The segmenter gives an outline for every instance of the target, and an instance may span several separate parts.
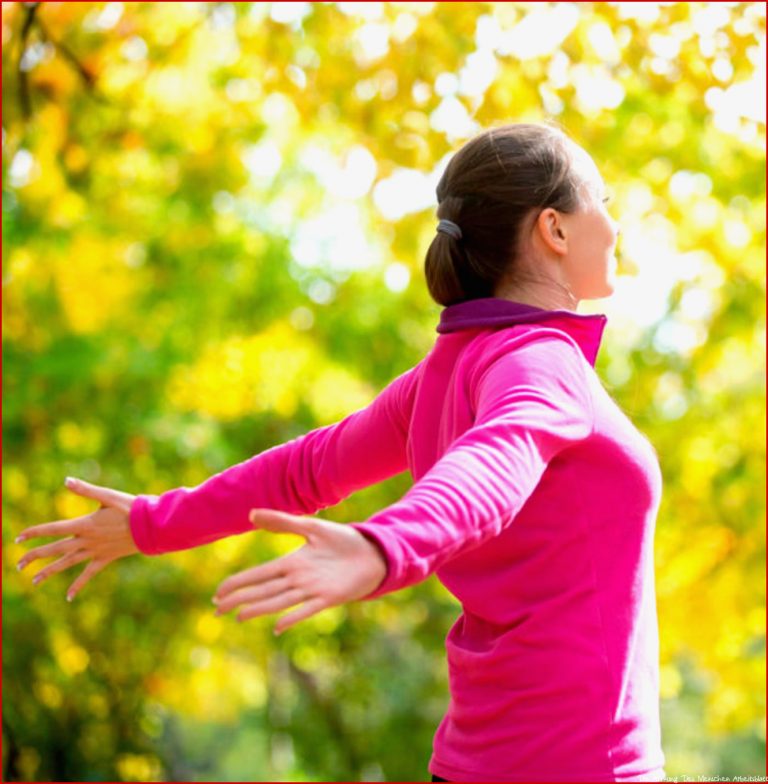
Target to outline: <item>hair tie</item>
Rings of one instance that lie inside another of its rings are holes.
[[[459,241],[463,236],[461,228],[455,223],[447,219],[441,219],[438,224],[437,231],[441,231],[448,234]]]

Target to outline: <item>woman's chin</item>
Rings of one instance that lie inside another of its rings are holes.
[[[612,276],[606,279],[601,287],[590,299],[602,299],[611,296],[614,292],[616,283],[614,277]]]
[[[604,282],[604,288],[608,292],[602,296],[608,296],[614,293],[616,287],[617,267],[618,265],[615,256],[613,262],[610,266]]]

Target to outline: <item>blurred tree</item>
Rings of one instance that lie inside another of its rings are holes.
[[[328,611],[275,641],[268,623],[213,619],[209,596],[223,576],[275,554],[283,544],[256,535],[158,559],[132,558],[97,576],[70,607],[63,600],[73,569],[35,589],[12,569],[27,545],[12,544],[20,527],[89,512],[93,506],[60,486],[67,473],[136,493],[196,484],[214,472],[356,409],[430,349],[439,312],[422,283],[422,258],[434,230],[434,186],[447,157],[476,130],[496,122],[555,118],[594,155],[614,193],[625,287],[612,302],[584,303],[611,316],[597,369],[616,398],[658,450],[666,483],[657,532],[657,591],[661,626],[664,741],[669,776],[762,774],[765,748],[764,479],[765,7],[764,3],[3,3],[3,172],[4,530],[4,618],[3,774],[12,780],[413,780],[425,777],[431,737],[448,699],[442,640],[458,609],[436,580],[382,600]],[[330,520],[362,520],[406,491],[410,478],[403,474],[325,511]]]

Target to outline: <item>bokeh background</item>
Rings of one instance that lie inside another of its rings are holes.
[[[765,3],[719,3],[62,3],[2,4],[3,434],[3,780],[41,781],[426,780],[432,735],[448,701],[442,641],[460,608],[435,579],[380,600],[330,610],[275,639],[271,620],[214,619],[211,592],[226,575],[295,547],[300,541],[255,533],[160,557],[132,556],[96,575],[70,606],[64,595],[82,564],[31,587],[41,561],[18,575],[14,564],[35,543],[13,544],[21,527],[92,512],[96,505],[63,489],[66,474],[138,494],[196,485],[215,472],[366,405],[390,380],[420,360],[433,344],[439,311],[423,283],[423,257],[436,228],[434,187],[451,154],[479,129],[499,122],[555,119],[594,156],[613,194],[612,213],[621,222],[619,284],[614,296],[580,306],[610,318],[596,368],[616,400],[658,449],[665,481],[655,546],[661,641],[663,739],[669,777],[765,774]],[[411,484],[405,473],[320,513],[329,520],[360,520],[399,498]]]

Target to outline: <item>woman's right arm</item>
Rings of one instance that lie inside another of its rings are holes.
[[[319,428],[291,441],[268,450],[209,478],[198,487],[174,489],[160,495],[135,495],[77,480],[66,482],[70,491],[100,502],[100,508],[81,517],[29,526],[19,533],[16,543],[39,537],[58,536],[56,541],[34,547],[19,560],[19,570],[38,559],[60,556],[37,573],[35,583],[84,561],[89,562],[67,591],[71,599],[91,577],[114,560],[139,552],[150,555],[191,548],[231,535],[253,531],[247,515],[251,508],[260,507],[295,513],[311,512],[333,505],[357,489],[382,480],[407,469],[406,446],[411,407],[420,364],[397,377],[368,406],[331,425]]]
[[[406,448],[411,409],[421,362],[393,380],[369,405],[336,423],[316,429],[288,442],[271,448],[213,476],[194,488],[181,487],[158,495],[138,495],[130,509],[130,530],[138,548],[143,554],[152,555],[192,548],[229,536],[252,531],[247,512],[254,507],[268,508],[296,514],[310,514],[336,504],[358,489],[384,480],[408,468]]]

